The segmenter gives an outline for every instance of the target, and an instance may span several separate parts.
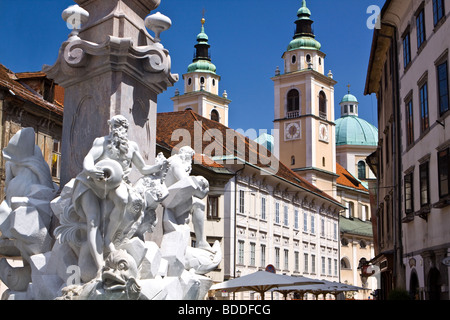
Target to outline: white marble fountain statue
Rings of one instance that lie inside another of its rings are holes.
[[[9,144],[3,151],[6,167],[5,199],[0,205],[0,254],[7,257],[22,256],[23,267],[12,267],[5,258],[0,259],[0,279],[8,287],[1,299],[18,300],[112,300],[187,300],[204,299],[213,281],[205,275],[218,266],[222,258],[220,244],[208,245],[203,230],[205,211],[204,199],[209,191],[209,183],[204,177],[190,175],[194,151],[185,146],[167,160],[162,154],[156,155],[156,96],[178,80],[178,75],[170,73],[171,63],[169,52],[162,46],[160,35],[172,25],[170,19],[159,13],[147,15],[159,6],[161,0],[73,0],[78,3],[65,10],[61,16],[73,30],[60,49],[58,58],[54,66],[43,66],[47,76],[66,89],[65,94],[62,146],[61,188],[53,184],[49,167],[35,141],[34,128],[24,128],[11,138]],[[190,246],[190,219],[199,245],[195,248]],[[154,32],[154,38],[147,32],[146,28]],[[147,166],[144,159],[154,164]]]
[[[210,248],[203,233],[204,204],[202,200],[209,192],[209,183],[204,177],[190,175],[194,151],[188,147],[181,148],[178,153],[167,159],[162,154],[158,155],[154,165],[146,165],[135,142],[128,140],[128,120],[119,114],[109,120],[110,134],[96,139],[84,160],[82,172],[64,186],[57,197],[57,188],[52,182],[50,171],[39,147],[35,145],[35,134],[33,128],[24,128],[15,135],[3,151],[6,161],[6,197],[0,207],[0,228],[2,239],[9,246],[14,245],[23,258],[24,266],[12,268],[4,258],[0,262],[0,278],[9,287],[2,299],[106,299],[157,300],[161,299],[180,300],[203,299],[213,281],[204,275],[215,269],[223,258],[218,241]],[[163,233],[160,245],[155,242],[146,240],[146,234],[151,233],[159,222],[163,225]],[[190,246],[189,218],[193,219],[194,231],[200,245],[197,249]],[[142,177],[132,185],[128,178],[132,167],[139,171]],[[53,214],[60,223],[53,233],[49,228]],[[156,210],[160,204],[164,209],[162,221],[157,221]]]

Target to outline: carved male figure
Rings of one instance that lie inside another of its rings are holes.
[[[114,237],[128,203],[131,186],[128,177],[133,165],[143,175],[149,175],[157,172],[162,169],[162,164],[152,166],[146,165],[135,142],[128,140],[127,134],[128,128],[128,122],[125,117],[118,115],[109,120],[110,132],[108,136],[97,138],[94,142],[92,147],[86,156],[83,163],[83,170],[76,178],[72,200],[75,206],[75,211],[85,219],[86,227],[87,247],[81,248],[80,255],[89,255],[93,258],[97,275],[104,265],[104,254],[114,251]]]

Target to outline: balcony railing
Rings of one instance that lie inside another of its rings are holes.
[[[291,111],[287,113],[287,118],[289,119],[298,118],[300,116],[300,112],[298,111]]]

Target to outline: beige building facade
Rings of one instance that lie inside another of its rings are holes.
[[[379,224],[379,242],[390,234],[388,227],[394,227],[394,234],[402,235],[395,238],[398,250],[396,259],[402,262],[393,264],[398,268],[392,275],[397,277],[397,281],[393,281],[391,288],[406,289],[413,299],[440,300],[449,300],[449,262],[450,248],[449,169],[450,163],[448,154],[450,145],[448,61],[449,37],[450,26],[447,20],[450,13],[450,2],[446,0],[420,1],[392,1],[386,2],[381,15],[381,29],[375,32],[371,61],[369,68],[367,93],[376,93],[380,104],[379,115],[386,126],[383,131],[384,137],[380,137],[379,160],[379,174],[384,175],[391,164],[396,167],[395,179],[394,183],[381,180],[380,187],[391,185],[400,187],[392,190],[392,195],[386,194],[383,199],[395,199],[394,203],[396,215],[391,221],[389,215],[384,228]],[[383,160],[381,154],[389,160],[392,153],[397,158],[390,164]],[[379,204],[383,201],[380,195],[386,192],[379,189]],[[381,39],[382,35],[392,39],[390,44],[386,39]],[[395,114],[385,118],[392,109]],[[385,101],[394,101],[394,109],[389,103]],[[396,140],[387,139],[394,136]],[[384,66],[379,62],[386,61]],[[384,89],[391,87],[391,91]]]

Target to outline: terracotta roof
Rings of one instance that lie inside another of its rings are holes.
[[[362,191],[368,192],[368,189],[364,187],[360,181],[356,178],[347,170],[343,167],[340,164],[336,163],[336,172],[339,176],[336,181],[338,185],[340,185]]]
[[[204,151],[213,149],[221,154],[211,153],[210,161],[212,157],[222,156],[247,160],[252,159],[256,159],[255,163],[251,164],[263,170],[270,170],[267,164],[274,160],[278,161],[278,170],[274,175],[297,186],[307,190],[340,205],[338,201],[313,185],[298,175],[287,167],[277,159],[273,157],[268,150],[241,134],[215,121],[203,117],[199,115],[191,110],[186,111],[159,113],[157,115],[157,143],[165,147],[171,149],[183,145],[190,145],[194,150],[196,146],[201,146]],[[236,143],[232,143],[232,149],[225,141],[227,134],[231,134],[237,139]],[[241,153],[239,149],[239,143],[245,144],[245,153]],[[201,133],[200,141],[195,137],[195,133]],[[183,138],[178,138],[178,132]],[[190,139],[184,142],[183,144],[183,139]],[[219,135],[223,139],[217,138]]]
[[[55,104],[49,102],[43,99],[43,97],[31,91],[26,87],[19,82],[20,78],[20,74],[23,80],[25,74],[41,74],[41,72],[33,73],[22,73],[16,74],[4,66],[5,65],[0,64],[0,87],[4,87],[12,92],[17,96],[25,100],[33,103],[46,109],[54,112],[61,115],[63,114],[63,105],[59,103]]]

